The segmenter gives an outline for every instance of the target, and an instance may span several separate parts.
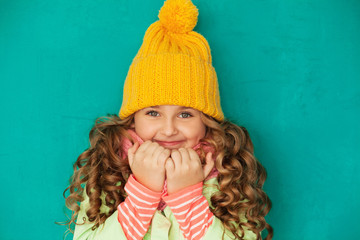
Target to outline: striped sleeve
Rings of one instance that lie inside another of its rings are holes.
[[[135,180],[132,174],[128,180],[125,186],[125,190],[128,195],[125,200],[125,201],[118,205],[118,220],[122,227],[127,238],[133,240],[143,239],[150,225],[152,217],[154,214],[160,201],[162,193],[160,192],[155,192],[147,188]]]
[[[186,188],[174,194],[163,197],[164,201],[168,204],[176,219],[185,238],[186,239],[195,240],[202,239],[206,232],[208,228],[212,223],[213,219],[213,215],[209,208],[209,205],[206,199],[202,194],[202,189],[203,183],[202,182]]]

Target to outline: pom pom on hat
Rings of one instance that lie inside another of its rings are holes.
[[[185,33],[189,32],[193,30],[197,23],[198,15],[198,10],[194,4],[189,0],[167,0],[164,4],[160,11],[158,16],[162,25],[169,31],[175,33]]]

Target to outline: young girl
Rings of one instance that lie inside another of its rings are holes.
[[[113,115],[97,119],[95,125],[90,132],[90,147],[79,156],[74,166],[74,174],[68,189],[70,193],[66,200],[66,205],[74,212],[68,223],[69,227],[75,223],[74,239],[201,239],[262,239],[261,232],[266,228],[268,233],[266,239],[272,239],[272,227],[263,219],[271,207],[271,202],[262,189],[266,176],[265,168],[254,158],[252,143],[246,130],[226,120],[221,109],[217,78],[212,63],[209,45],[203,36],[193,31],[197,21],[198,11],[190,0],[167,0],[159,13],[159,20],[151,25],[144,36],[143,43],[130,68],[124,86],[123,102],[118,116]]]

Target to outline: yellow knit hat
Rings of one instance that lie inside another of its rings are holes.
[[[209,45],[205,38],[200,34],[193,31],[197,23],[198,11],[190,0],[166,0],[159,13],[159,20],[152,24],[147,30],[144,37],[142,45],[134,59],[131,65],[124,85],[123,100],[119,115],[122,119],[130,115],[143,108],[158,105],[177,105],[194,108],[220,121],[224,119],[224,115],[221,108],[219,91],[216,73],[212,65],[212,60]]]

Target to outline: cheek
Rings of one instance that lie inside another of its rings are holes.
[[[145,141],[147,140],[151,140],[153,136],[152,133],[151,128],[147,127],[147,126],[143,121],[139,120],[137,121],[135,121],[134,128],[134,129],[136,133],[141,139]]]
[[[206,128],[204,124],[200,123],[202,124],[197,124],[187,130],[188,136],[192,141],[196,141],[196,143],[205,136],[206,132]]]
[[[206,133],[206,129],[205,125],[203,125],[200,127],[201,131],[199,133],[200,139],[205,137]]]

